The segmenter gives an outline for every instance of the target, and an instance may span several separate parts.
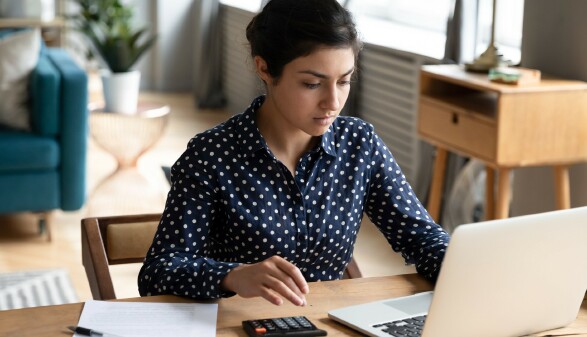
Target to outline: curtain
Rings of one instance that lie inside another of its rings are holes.
[[[475,57],[475,50],[477,31],[478,4],[479,0],[453,0],[452,15],[448,18],[444,59],[445,63],[455,63],[459,64],[473,61]]]
[[[445,49],[443,63],[462,64],[466,62],[472,62],[475,57],[475,50],[477,31],[478,4],[479,0],[453,0],[453,6],[451,15],[448,20],[447,27]],[[446,169],[442,198],[440,215],[437,221],[446,228],[456,225],[446,221],[452,218],[450,214],[443,214],[447,211],[455,208],[448,205],[450,194],[466,164],[469,159],[449,151],[447,158]],[[433,158],[429,158],[429,163],[431,168]]]
[[[226,102],[222,87],[222,36],[220,14],[220,4],[219,0],[196,0],[194,4],[195,8],[194,55],[194,61],[193,86],[195,102],[198,108],[220,108],[225,106]]]

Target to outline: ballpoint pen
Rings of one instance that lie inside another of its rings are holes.
[[[74,332],[85,336],[96,337],[122,337],[117,335],[98,331],[78,326],[68,326],[68,329]]]

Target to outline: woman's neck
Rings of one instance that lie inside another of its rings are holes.
[[[257,125],[261,134],[264,138],[271,152],[294,174],[296,166],[303,154],[315,147],[318,141],[318,137],[314,137],[298,129],[292,128],[290,124],[277,113],[266,100],[265,103],[257,110],[256,119]]]

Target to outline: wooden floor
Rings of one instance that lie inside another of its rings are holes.
[[[51,223],[52,242],[49,242],[37,232],[37,217],[33,214],[8,214],[0,215],[0,272],[18,271],[51,268],[64,268],[69,271],[80,301],[91,299],[91,295],[81,261],[80,220],[89,216],[161,212],[164,206],[165,196],[169,187],[160,166],[172,164],[184,150],[189,139],[194,135],[227,119],[230,115],[223,111],[201,111],[194,108],[192,96],[188,94],[175,94],[145,93],[140,97],[145,100],[167,103],[171,109],[170,119],[164,134],[154,147],[141,157],[136,170],[127,170],[111,175],[117,168],[115,159],[90,139],[88,151],[88,199],[86,204],[81,210],[74,212],[65,212],[57,211],[53,213]],[[365,276],[392,275],[413,272],[413,266],[404,266],[400,256],[395,254],[370,222],[365,221],[361,230],[355,253],[356,258]],[[118,298],[139,296],[136,287],[136,277],[140,264],[131,266],[114,266],[112,271]],[[119,202],[123,195],[125,202]]]

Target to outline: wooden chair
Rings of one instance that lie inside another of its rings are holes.
[[[116,299],[114,288],[109,267],[111,265],[133,263],[142,263],[151,244],[160,219],[161,213],[155,214],[127,215],[86,218],[82,220],[82,260],[89,283],[93,298],[97,300],[105,300]]]
[[[94,300],[105,300],[116,299],[114,288],[109,267],[111,265],[131,263],[142,263],[151,244],[159,222],[161,213],[154,214],[126,215],[86,218],[82,220],[82,260]],[[362,275],[356,262],[353,257],[345,271],[343,278],[358,278]]]

